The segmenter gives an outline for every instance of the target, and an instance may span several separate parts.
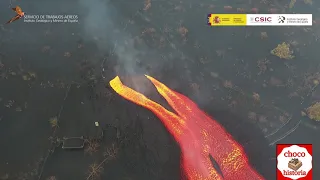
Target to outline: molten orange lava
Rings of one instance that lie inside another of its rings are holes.
[[[160,119],[167,129],[173,136],[180,146],[182,154],[181,157],[181,166],[184,171],[186,177],[190,180],[220,180],[224,179],[229,180],[260,180],[264,179],[249,165],[248,160],[242,148],[225,130],[222,126],[212,119],[197,107],[198,106],[185,96],[170,89],[162,83],[151,77],[146,75],[146,76],[155,86],[158,92],[166,99],[170,106],[175,110],[177,114],[169,111],[159,104],[149,99],[142,94],[122,84],[121,80],[118,76],[111,80],[110,83],[111,87],[120,95],[126,99],[131,101],[152,111]],[[220,167],[220,172],[214,167],[209,155],[209,153]]]

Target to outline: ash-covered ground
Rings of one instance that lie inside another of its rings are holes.
[[[293,13],[313,13],[315,21],[319,17],[318,4],[298,2],[291,8],[289,1],[210,1],[174,0],[170,1],[114,0],[79,0],[65,1],[33,0],[31,1],[1,1],[0,21],[2,22],[0,36],[0,179],[50,179],[67,180],[96,179],[127,180],[131,179],[146,180],[177,180],[180,176],[180,152],[179,147],[158,119],[149,111],[125,100],[119,96],[109,87],[108,82],[116,76],[120,76],[124,83],[169,108],[165,101],[157,94],[155,89],[142,75],[147,74],[159,80],[171,88],[191,98],[202,109],[222,124],[244,147],[253,166],[268,179],[275,179],[275,143],[314,143],[314,169],[320,166],[320,158],[316,153],[320,151],[319,136],[319,124],[300,114],[315,101],[320,101],[320,95],[316,80],[320,82],[318,55],[320,26],[305,27],[208,27],[206,20],[208,13],[225,13],[250,12],[252,8],[257,8],[262,13],[274,12]],[[18,5],[28,14],[74,14],[79,16],[79,23],[56,24],[52,23],[24,23],[23,18],[9,25],[3,24],[15,14],[10,8]],[[85,136],[85,149],[73,151],[62,150],[61,143],[62,137]],[[283,60],[273,55],[269,52],[283,42],[287,42],[294,53],[295,58],[291,60]],[[314,171],[314,179],[320,178],[319,172]],[[99,122],[101,128],[95,127],[95,122]]]

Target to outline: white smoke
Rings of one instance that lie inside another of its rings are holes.
[[[120,10],[119,10],[109,2],[98,0],[86,1],[88,0],[80,0],[80,4],[86,9],[87,15],[81,19],[84,32],[85,38],[92,41],[93,39],[99,50],[104,54],[112,51],[117,58],[117,67],[120,67],[122,69],[115,68],[116,73],[117,72],[123,71],[127,74],[138,75],[142,75],[146,73],[146,67],[138,63],[140,60],[141,56],[149,52],[149,48],[144,47],[139,49],[135,48],[134,43],[135,45],[134,38],[129,33],[125,32],[124,28],[123,17]],[[132,78],[133,83],[135,87],[132,87],[142,93],[146,91],[145,86]]]

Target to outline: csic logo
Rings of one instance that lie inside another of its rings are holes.
[[[272,21],[272,17],[253,17],[250,19],[252,22],[261,23],[271,23]]]
[[[280,180],[286,180],[290,179],[295,180],[312,180],[312,144],[299,144],[295,145],[289,144],[277,144],[277,179]]]

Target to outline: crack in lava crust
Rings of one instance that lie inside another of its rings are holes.
[[[157,80],[147,75],[145,76],[153,83],[157,90],[166,100],[171,107],[175,110],[177,114],[169,111],[159,104],[149,99],[142,94],[122,84],[121,80],[118,76],[110,81],[110,85],[118,94],[124,98],[150,110],[160,119],[166,128],[175,139],[181,148],[181,167],[184,172],[186,178],[190,180],[263,180],[264,178],[255,171],[249,164],[248,159],[241,145],[236,142],[231,135],[227,133],[221,125],[201,110],[199,109],[197,105],[185,96],[172,90]],[[209,154],[215,159],[219,166],[223,175],[216,170],[212,164]]]

